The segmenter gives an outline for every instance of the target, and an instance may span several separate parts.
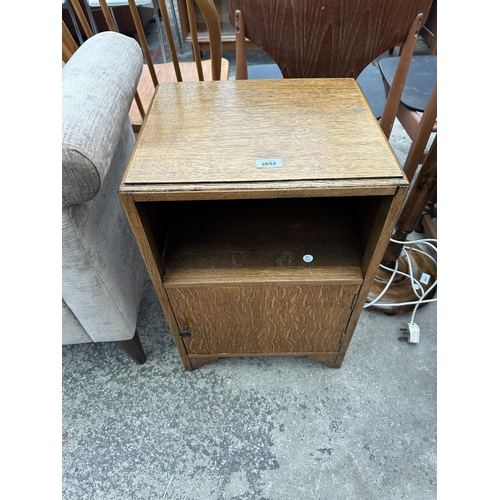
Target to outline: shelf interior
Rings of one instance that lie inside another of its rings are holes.
[[[199,284],[234,281],[268,282],[337,281],[361,283],[363,278],[361,267],[362,254],[357,234],[350,217],[352,200],[348,198],[290,198],[286,199],[160,202],[156,208],[156,232],[165,270],[164,286],[176,286],[195,282]]]

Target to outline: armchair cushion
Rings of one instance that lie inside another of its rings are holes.
[[[102,32],[90,38],[80,47],[63,68],[62,89],[62,202],[67,205],[81,204],[92,199],[100,189],[110,165],[140,77],[142,66],[138,67],[136,59],[142,59],[142,52],[138,43],[133,39],[114,32]]]

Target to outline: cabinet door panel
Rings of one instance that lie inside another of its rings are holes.
[[[192,336],[183,340],[188,354],[264,354],[314,352],[334,352],[338,350],[341,338],[351,314],[351,305],[359,289],[359,285],[336,285],[294,286],[281,286],[211,287],[169,288],[167,292],[180,330],[188,326]]]

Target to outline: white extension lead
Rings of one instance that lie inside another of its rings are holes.
[[[437,239],[422,239],[418,240],[414,240],[403,245],[401,256],[407,259],[409,274],[403,272],[398,270],[398,260],[396,260],[394,269],[381,265],[379,266],[386,271],[393,272],[382,292],[374,299],[370,302],[365,304],[363,308],[367,308],[379,302],[389,288],[397,274],[410,278],[412,284],[412,288],[416,297],[415,301],[396,303],[379,304],[378,307],[386,307],[415,305],[410,322],[407,324],[407,328],[403,330],[407,331],[407,341],[410,343],[419,343],[420,330],[418,326],[414,321],[417,309],[420,305],[431,302],[436,302],[437,298],[428,299],[424,298],[437,286],[437,277],[433,284],[424,292],[419,282],[413,275],[410,254],[413,251],[421,253],[425,255],[437,265],[437,261],[434,257],[414,245],[423,244],[430,246],[437,254],[437,247],[431,243],[437,243]],[[402,242],[391,238],[391,242],[401,244]]]

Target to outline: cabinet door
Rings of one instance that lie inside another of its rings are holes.
[[[187,326],[192,336],[183,340],[188,354],[215,354],[219,355],[337,352],[351,314],[351,308],[360,285],[306,285],[268,286],[168,288],[167,292],[180,330]]]

